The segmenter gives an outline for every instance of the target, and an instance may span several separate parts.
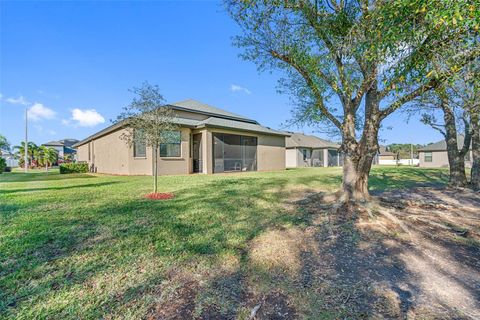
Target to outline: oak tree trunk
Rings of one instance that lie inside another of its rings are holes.
[[[449,185],[453,187],[466,187],[467,183],[465,168],[465,160],[464,155],[459,151],[457,139],[457,131],[456,127],[455,116],[452,110],[447,106],[443,104],[442,108],[444,112],[445,130],[445,135],[449,165],[450,176],[449,181]]]
[[[369,200],[368,182],[372,161],[373,159],[363,156],[359,158],[355,155],[344,153],[343,156],[344,161],[343,170],[343,193],[344,195],[343,200],[346,202],[356,202],[358,201],[363,202]]]
[[[473,133],[472,138],[472,158],[471,181],[472,188],[475,190],[480,190],[480,115],[476,114],[472,114],[471,117]]]
[[[355,134],[355,117],[353,112],[345,116],[342,135],[343,140],[341,148],[343,155],[344,162],[343,167],[343,200],[347,202],[363,202],[369,200],[368,182],[369,176],[373,161],[378,151],[378,130],[380,121],[378,112],[379,108],[376,89],[366,92],[365,107],[366,113],[364,127],[360,141],[356,143]]]

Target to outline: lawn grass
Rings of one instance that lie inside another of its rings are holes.
[[[144,200],[143,195],[151,191],[152,178],[141,176],[130,177],[87,174],[60,175],[58,171],[25,173],[17,172],[0,174],[0,318],[30,319],[61,318],[67,319],[126,318],[142,318],[165,300],[175,288],[177,274],[187,274],[201,283],[203,288],[209,288],[202,281],[215,278],[217,274],[228,272],[259,281],[258,286],[271,287],[272,283],[261,283],[261,272],[250,266],[247,252],[253,239],[273,229],[306,226],[307,220],[302,210],[289,208],[285,201],[305,192],[334,191],[341,183],[341,168],[307,168],[274,172],[208,175],[170,176],[160,178],[159,192],[175,192],[176,198],[166,201]],[[372,191],[390,190],[432,184],[444,184],[448,178],[445,170],[402,167],[377,167],[372,170],[370,183]],[[196,309],[213,301],[222,309],[235,308],[233,301],[224,301],[224,296],[217,290],[206,290],[197,299]]]

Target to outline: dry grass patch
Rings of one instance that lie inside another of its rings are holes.
[[[280,230],[270,230],[262,234],[253,240],[250,251],[249,256],[251,262],[254,266],[263,268],[270,271],[279,270],[294,275],[298,274],[302,267],[302,261],[301,256],[302,252],[316,250],[316,244],[313,238],[303,230],[297,227]]]

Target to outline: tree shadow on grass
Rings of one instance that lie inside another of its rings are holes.
[[[92,178],[98,178],[94,175],[83,173],[65,174],[61,174],[57,172],[39,172],[33,173],[13,172],[6,173],[0,174],[0,183],[26,182],[52,181],[61,180],[77,179]]]
[[[53,303],[45,306],[45,298],[53,299],[57,294],[64,294],[88,283],[91,279],[119,269],[126,268],[125,264],[135,262],[135,256],[148,253],[172,263],[178,263],[179,259],[209,261],[226,252],[237,254],[247,249],[249,241],[268,227],[287,223],[296,224],[303,223],[302,219],[287,213],[280,207],[277,194],[270,190],[282,191],[288,183],[287,179],[270,180],[245,178],[232,180],[215,180],[197,188],[186,188],[176,192],[177,198],[167,201],[153,201],[141,198],[109,203],[99,207],[90,208],[88,214],[79,212],[45,216],[45,220],[36,217],[34,225],[24,226],[5,238],[2,247],[6,256],[0,261],[2,268],[0,275],[2,292],[0,314],[9,314],[13,316],[28,309],[38,311],[40,316],[62,316],[62,311]],[[105,309],[96,299],[102,299],[93,292],[89,303],[99,304],[91,310],[92,314],[114,313],[125,301],[115,296],[108,300],[110,306]],[[69,301],[72,312],[82,309],[82,298]],[[130,300],[136,291],[141,295],[143,291],[125,287]],[[144,283],[148,290],[154,283]],[[161,279],[161,275],[152,274],[153,278]],[[125,255],[120,259],[114,257],[119,254]],[[91,263],[85,263],[84,259],[91,259]]]
[[[442,241],[427,237],[415,245],[407,239],[369,227],[365,228],[361,222],[370,218],[360,211],[352,215],[340,211],[335,215],[322,213],[325,209],[318,194],[310,199],[311,203],[298,203],[307,216],[301,219],[306,236],[313,235],[318,248],[300,251],[301,268],[293,274],[274,267],[263,269],[253,268],[250,254],[251,244],[243,251],[239,251],[241,263],[237,268],[211,277],[190,296],[196,297],[189,300],[189,310],[202,310],[195,315],[199,319],[229,319],[247,317],[258,305],[257,319],[293,319],[306,317],[316,319],[336,319],[341,318],[364,319],[376,318],[401,319],[409,317],[475,319],[475,300],[479,302],[480,294],[478,279],[478,248],[468,244],[460,245],[446,237]],[[459,269],[444,267],[443,263],[450,260],[457,261],[458,268],[465,268],[461,277],[456,274]],[[440,260],[430,257],[430,246],[438,246],[443,253]],[[426,228],[415,229],[413,224],[411,231],[425,236],[429,235]],[[156,312],[176,301],[168,300],[156,306]],[[257,236],[276,226],[280,233],[287,229],[273,225],[260,231]],[[459,294],[467,300],[470,306],[460,306],[463,300],[454,298]],[[171,312],[166,319],[178,319],[182,317]],[[165,313],[160,317],[152,311],[151,319],[164,319]],[[464,275],[477,274],[477,283]],[[286,253],[281,250],[273,253],[280,256]]]
[[[445,185],[448,181],[448,176],[443,173],[443,171],[435,170],[430,170],[415,168],[409,168],[401,167],[394,170],[386,170],[386,168],[375,168],[373,169],[369,178],[369,184],[370,190],[375,192],[379,191],[411,188],[418,187],[436,187]]]
[[[291,319],[301,312],[319,318],[336,318],[339,314],[370,317],[378,304],[389,306],[388,297],[392,296],[392,310],[380,309],[381,314],[394,314],[405,315],[411,307],[412,297],[418,289],[403,261],[391,260],[392,251],[379,242],[374,248],[359,248],[359,232],[355,226],[340,222],[332,227],[339,229],[337,237],[330,238],[331,226],[315,223],[319,208],[312,212],[303,204],[293,211],[286,210],[283,204],[290,194],[289,184],[293,182],[286,177],[271,179],[251,176],[232,179],[219,179],[176,191],[176,198],[166,201],[128,198],[120,203],[112,202],[90,208],[86,211],[56,216],[55,220],[38,220],[34,228],[21,230],[6,237],[3,247],[20,246],[7,251],[6,259],[0,260],[3,270],[0,274],[1,298],[0,315],[21,316],[27,309],[37,313],[39,317],[115,317],[142,304],[147,305],[153,318],[169,304],[179,301],[190,304],[186,309],[194,312],[196,317],[224,319],[247,313],[261,301],[265,301],[258,314],[268,319],[274,313],[281,319]],[[302,270],[293,276],[276,270],[261,272],[251,267],[250,250],[252,241],[269,230],[287,230],[291,227],[305,229],[314,228],[314,236],[321,249],[302,252],[301,257]],[[182,286],[181,280],[169,281],[163,263],[179,270],[191,268],[204,276],[199,284],[180,291],[172,288],[172,295],[166,294],[170,286]],[[296,178],[294,184],[306,187],[317,187],[323,183],[333,186],[338,185],[340,177],[332,175]],[[364,283],[356,282],[360,278],[380,282],[385,280],[385,294],[377,293]],[[224,254],[238,258],[239,264],[231,270],[221,271]],[[147,255],[149,261],[159,259],[149,267],[140,262]],[[119,285],[109,290],[107,279],[111,279]],[[188,299],[176,299],[181,292],[188,294]],[[306,307],[295,306],[295,301],[307,302]],[[177,309],[173,308],[169,318],[175,318]],[[106,283],[104,287],[95,287],[95,282]],[[300,299],[306,292],[309,298],[305,300]],[[212,265],[210,270],[202,270],[206,265]],[[69,308],[58,307],[65,303]],[[127,273],[138,268],[139,272]],[[207,294],[197,294],[203,290]],[[87,291],[87,295],[77,293]]]
[[[0,191],[0,195],[3,194],[10,194],[30,192],[38,192],[53,191],[60,190],[77,189],[86,188],[99,187],[122,183],[123,182],[116,181],[112,181],[110,182],[101,182],[86,184],[79,184],[67,186],[44,187],[38,188],[11,189],[1,190]]]

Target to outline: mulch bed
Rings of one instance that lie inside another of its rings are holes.
[[[167,200],[172,199],[176,196],[172,193],[166,192],[167,193],[151,192],[153,193],[149,193],[144,196],[145,198],[153,200]]]

